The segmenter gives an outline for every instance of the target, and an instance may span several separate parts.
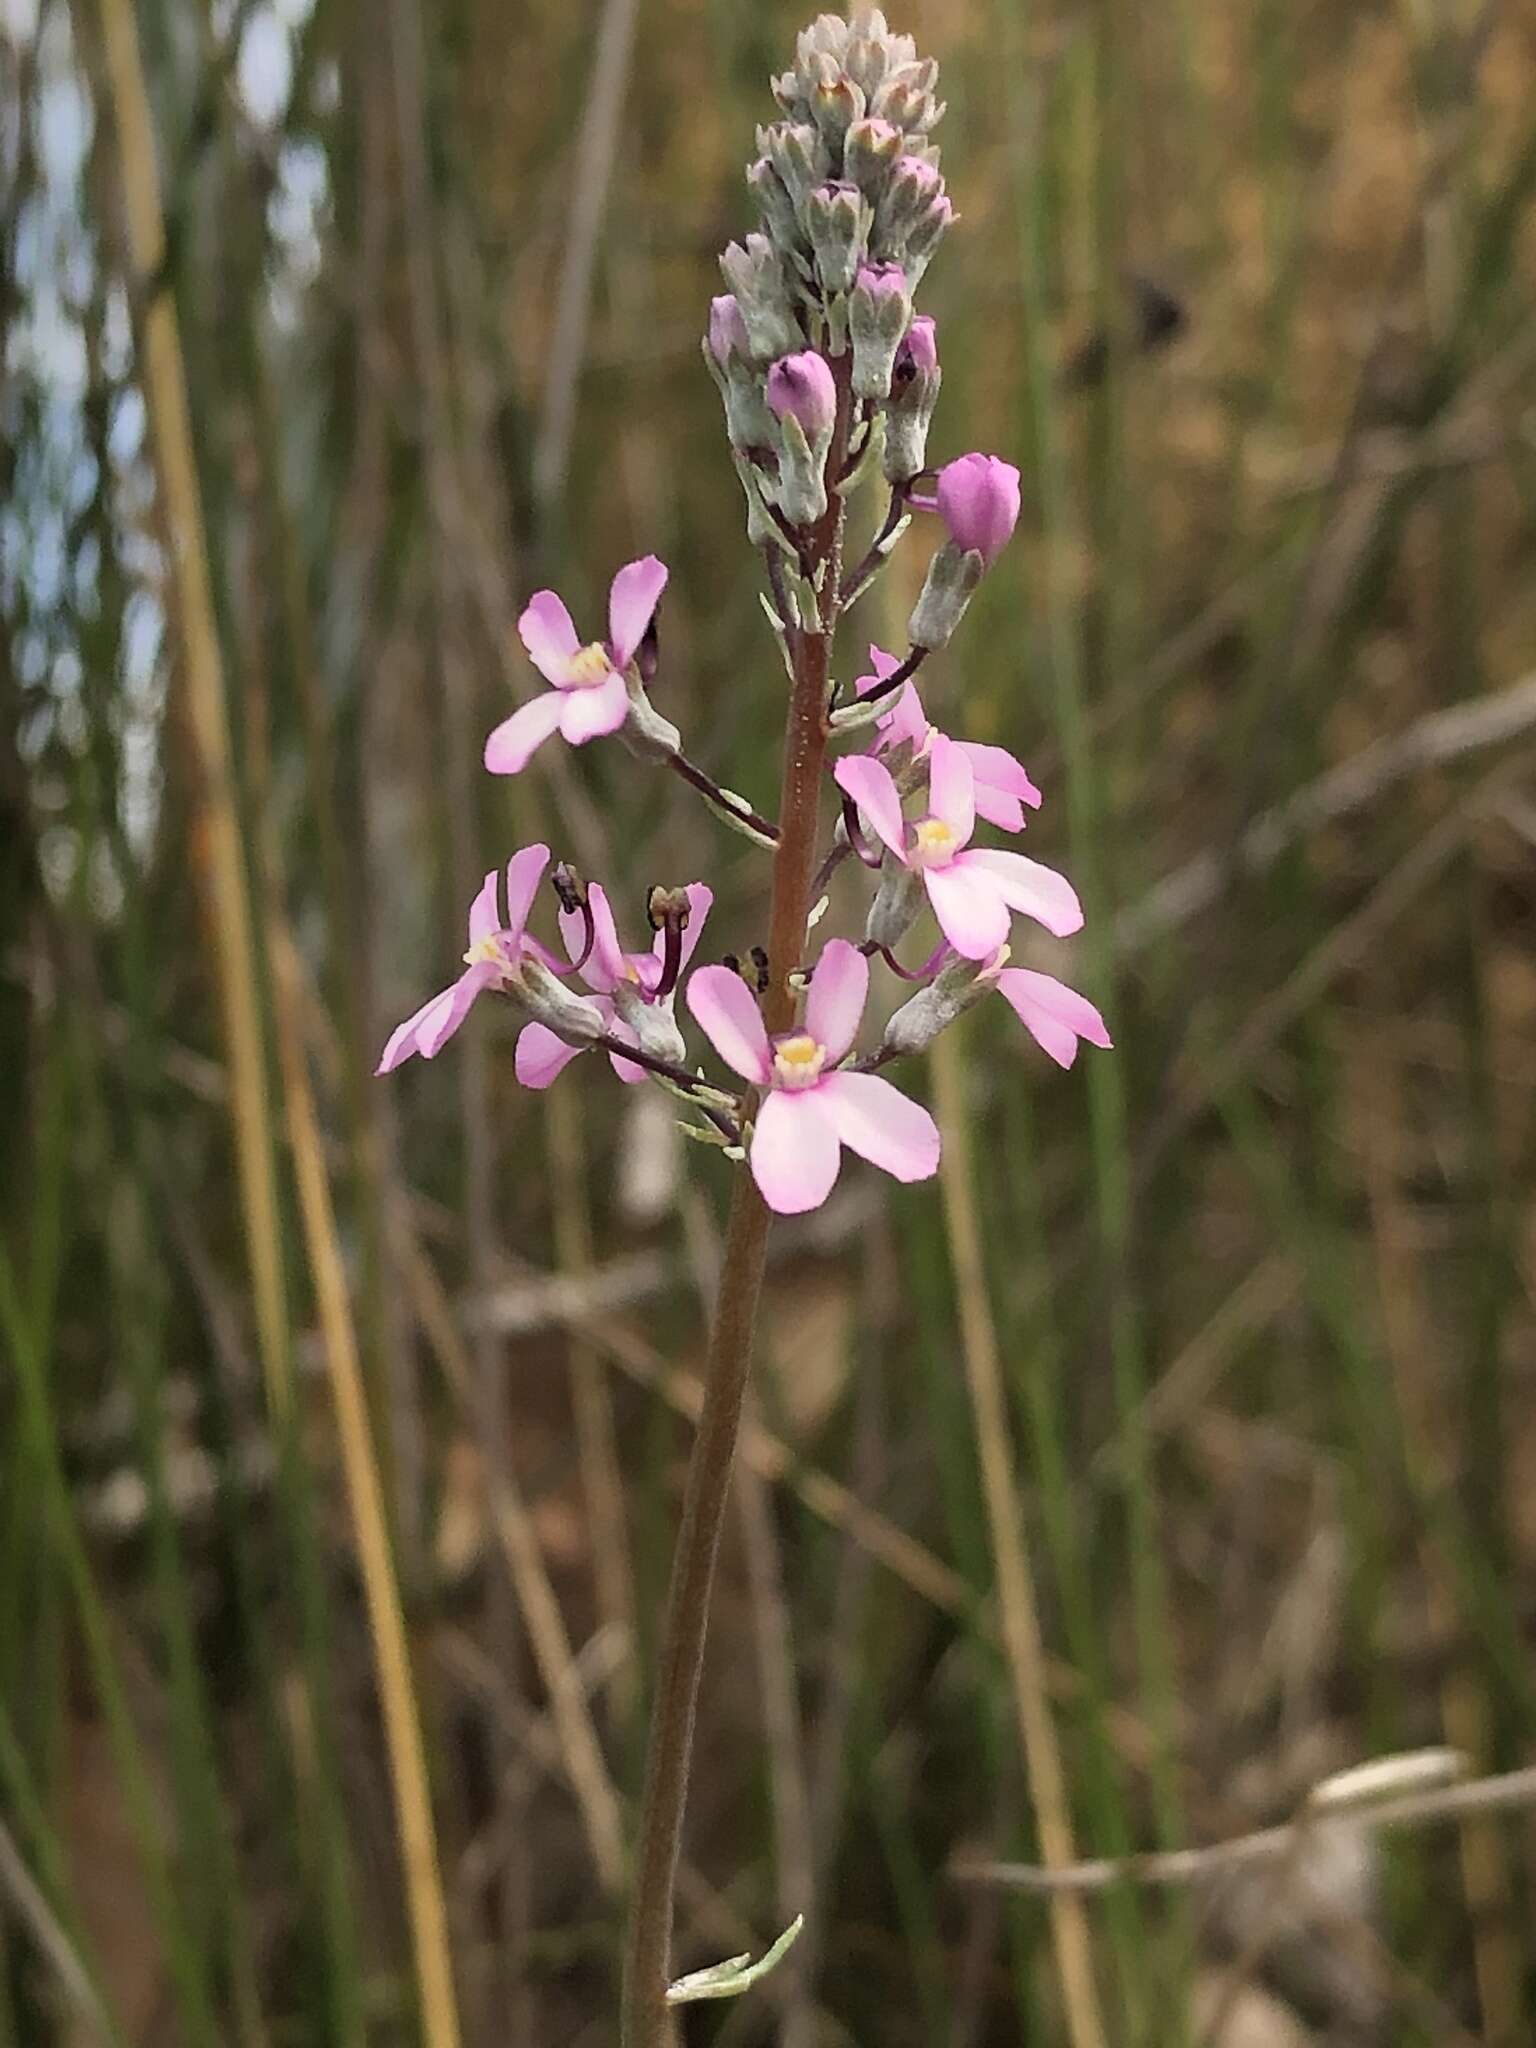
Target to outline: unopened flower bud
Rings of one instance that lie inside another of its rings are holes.
[[[958,626],[987,566],[977,550],[963,550],[952,540],[947,540],[932,556],[923,586],[907,626],[911,645],[931,650],[944,647]]]
[[[510,985],[532,1018],[544,1024],[568,1043],[585,1044],[600,1036],[604,1027],[603,1015],[593,1002],[566,987],[555,974],[540,961],[525,953],[520,958]]]
[[[883,411],[884,439],[881,457],[883,474],[890,483],[908,483],[925,468],[927,435],[941,384],[934,320],[929,315],[916,316],[897,350],[891,378],[890,394]]]
[[[954,960],[938,977],[898,1008],[888,1020],[880,1049],[897,1057],[924,1052],[941,1032],[992,991],[1009,951],[1005,946],[989,961],[982,963],[961,959]]]
[[[815,351],[803,351],[774,362],[768,373],[766,392],[768,409],[781,421],[792,417],[799,423],[810,443],[829,438],[836,418],[836,386],[829,366],[824,357]]]
[[[797,212],[802,213],[810,192],[829,177],[832,167],[830,153],[816,128],[808,122],[792,123],[785,122],[757,130],[759,153],[767,157],[787,191]]]
[[[751,353],[746,330],[736,298],[731,292],[711,298],[707,345],[715,364],[724,371],[734,357],[749,358]]]
[[[627,702],[626,717],[619,736],[631,753],[645,760],[666,760],[681,752],[682,740],[678,728],[651,706],[639,668],[631,668],[625,678]]]
[[[1020,471],[1013,465],[982,453],[970,453],[945,465],[938,475],[936,495],[937,509],[957,547],[980,554],[984,565],[990,567],[1013,533],[1020,513]]]
[[[900,264],[882,263],[861,268],[849,302],[849,327],[853,352],[852,387],[857,397],[884,398],[890,390],[896,352],[906,334],[912,319],[911,297],[905,274]]]
[[[841,181],[820,185],[809,194],[805,209],[806,229],[815,255],[817,276],[826,294],[844,292],[852,288],[864,249],[870,218],[869,205],[855,185]]]
[[[686,1046],[675,1020],[671,1001],[649,1001],[637,985],[621,980],[614,989],[613,998],[616,1013],[633,1031],[641,1049],[652,1057],[680,1065],[686,1061]]]
[[[744,244],[731,243],[720,258],[721,270],[737,301],[752,355],[761,361],[791,353],[805,340],[794,312],[792,299],[781,256],[766,236],[749,233]]]
[[[767,404],[779,423],[776,444],[778,475],[761,488],[793,526],[812,526],[824,515],[826,504],[824,468],[836,418],[837,402],[835,382],[826,360],[816,351],[803,351],[773,364],[767,380]]]
[[[822,75],[811,97],[811,111],[817,127],[836,161],[841,158],[844,140],[851,126],[865,115],[867,102],[863,89],[842,73],[835,60],[823,59]]]
[[[877,207],[875,242],[882,255],[899,254],[905,250],[908,234],[916,222],[943,192],[943,180],[937,166],[909,153],[900,156],[891,169]]]
[[[911,227],[906,238],[904,258],[910,281],[914,289],[924,274],[943,237],[955,218],[953,208],[946,194],[939,193]]]
[[[901,131],[888,121],[865,117],[851,126],[844,141],[844,176],[857,185],[872,204],[879,200],[892,169],[901,153],[903,141]]]
[[[889,74],[873,97],[868,111],[913,134],[925,135],[943,115],[944,105],[933,97],[938,75],[937,62],[931,58],[900,65]]]
[[[895,948],[914,923],[925,901],[921,874],[897,861],[888,852],[882,862],[879,884],[867,914],[865,940],[881,947]]]
[[[770,160],[764,155],[747,168],[746,181],[769,236],[782,249],[793,249],[803,238],[795,204],[781,177]]]

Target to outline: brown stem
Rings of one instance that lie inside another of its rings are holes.
[[[733,1192],[702,1406],[688,1469],[652,1717],[634,1876],[622,2006],[622,2048],[669,2048],[671,2031],[668,2005],[673,1898],[713,1580],[747,1382],[771,1215],[748,1171],[740,1171]],[[789,1030],[795,1021],[796,996],[788,978],[801,961],[818,827],[818,804],[827,740],[826,701],[835,601],[829,601],[818,631],[789,628],[794,665],[775,849],[769,944],[770,979],[762,1011],[770,1035]],[[841,500],[830,490],[827,515],[808,538],[811,568],[829,563],[824,589],[834,593],[841,538]],[[827,476],[837,475],[848,442],[849,362],[846,357],[832,361],[839,391],[839,422],[828,458]]]

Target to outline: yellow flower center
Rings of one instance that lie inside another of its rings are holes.
[[[914,826],[913,861],[920,866],[943,866],[951,860],[955,851],[955,836],[950,826],[941,819],[928,816]]]
[[[483,963],[499,963],[503,957],[500,934],[490,934],[474,943],[463,955],[464,963],[470,966]]]
[[[775,1081],[780,1088],[792,1091],[806,1088],[815,1084],[821,1074],[826,1055],[824,1047],[807,1033],[799,1033],[780,1040],[774,1050]]]
[[[593,642],[583,647],[569,659],[567,671],[568,687],[592,687],[604,682],[613,671],[612,664],[603,643]]]

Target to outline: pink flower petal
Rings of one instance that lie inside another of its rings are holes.
[[[609,648],[611,657],[619,670],[625,668],[640,645],[649,627],[668,579],[668,569],[656,556],[648,555],[622,567],[612,581],[609,604]]]
[[[709,965],[695,971],[687,983],[686,1004],[722,1059],[747,1080],[764,1085],[771,1077],[772,1067],[768,1039],[757,1003],[738,974],[723,965]]]
[[[538,1090],[548,1087],[564,1069],[584,1048],[568,1044],[541,1022],[529,1022],[521,1032],[516,1043],[514,1066],[517,1080],[525,1087]]]
[[[1019,799],[997,789],[978,782],[975,788],[974,807],[977,816],[1002,830],[1014,833],[1024,830],[1025,820],[1024,809]]]
[[[876,747],[881,750],[893,749],[905,743],[910,744],[915,752],[920,751],[933,729],[927,717],[915,684],[909,680],[896,695],[893,709],[878,720]]]
[[[970,858],[962,853],[948,867],[924,869],[922,879],[941,930],[957,952],[972,960],[985,960],[1007,941],[1010,925],[1008,906],[988,876],[968,873],[962,863]]]
[[[1082,928],[1083,914],[1080,902],[1068,880],[1056,871],[1021,854],[1001,850],[975,849],[959,853],[953,865],[969,875],[984,874],[1011,908],[1033,917],[1057,938],[1069,936]]]
[[[958,744],[941,734],[935,734],[929,756],[929,811],[950,827],[959,845],[963,847],[971,837],[975,824],[974,777],[970,762]]]
[[[580,643],[568,610],[557,594],[549,590],[541,590],[534,595],[518,620],[518,634],[535,668],[552,684],[557,685],[567,677],[570,659],[578,650]]]
[[[768,1206],[780,1214],[799,1214],[817,1208],[825,1201],[836,1181],[840,1162],[839,1137],[821,1103],[821,1086],[800,1092],[772,1091],[765,1097],[757,1115],[749,1156],[753,1176]]]
[[[1043,797],[1021,762],[1005,748],[980,743],[955,741],[971,764],[979,800],[983,786],[1012,796],[1030,809],[1040,809]]]
[[[529,915],[550,858],[549,848],[544,843],[535,843],[513,855],[507,866],[507,932],[520,937]]]
[[[930,1113],[880,1076],[853,1073],[835,1073],[822,1079],[813,1093],[822,1104],[842,1143],[876,1166],[905,1182],[927,1179],[937,1171],[940,1154],[940,1133]]]
[[[593,942],[591,951],[583,970],[583,977],[592,989],[607,994],[626,973],[626,959],[620,943],[610,902],[601,884],[594,883],[589,886],[588,899],[592,916]],[[586,920],[578,913],[561,913],[561,932],[572,960],[578,959],[585,940]]]
[[[865,1008],[869,981],[869,962],[856,946],[843,939],[833,939],[823,947],[814,970],[805,1006],[805,1026],[810,1036],[825,1048],[829,1065],[837,1063],[852,1046]]]
[[[479,963],[470,967],[448,988],[431,998],[389,1036],[375,1074],[387,1074],[413,1054],[430,1060],[458,1029],[477,996],[499,978],[499,969],[492,963]]]
[[[468,923],[468,937],[471,948],[483,939],[501,930],[497,896],[499,871],[494,869],[485,876],[482,886],[470,908]]]
[[[872,642],[868,651],[873,673],[856,678],[855,687],[857,695],[865,695],[879,683],[888,679],[901,664],[898,657],[883,650]]]
[[[614,732],[624,723],[628,706],[623,676],[615,671],[599,684],[562,692],[558,700],[560,708],[559,726],[563,737],[572,745],[582,745],[594,738]]]
[[[682,936],[679,972],[687,968],[701,940],[704,926],[714,901],[713,891],[703,883],[688,884],[686,891],[690,906],[689,922]],[[664,942],[662,934],[657,934],[658,958]]]
[[[649,1079],[646,1069],[632,1061],[623,1059],[619,1054],[610,1053],[610,1063],[616,1076],[627,1085],[634,1085]],[[631,1026],[616,1015],[610,1015],[607,1025],[607,1032],[609,1036],[627,1044],[638,1044],[638,1036]]]
[[[836,762],[833,773],[836,783],[859,807],[884,843],[899,857],[905,858],[905,830],[899,793],[889,771],[879,762],[866,755],[849,755]]]
[[[1063,1068],[1071,1068],[1081,1039],[1108,1050],[1112,1042],[1099,1010],[1083,996],[1052,976],[1026,969],[1005,969],[997,976],[997,986],[1024,1025],[1046,1053]]]
[[[510,775],[521,772],[537,749],[560,725],[563,699],[561,693],[551,690],[540,692],[495,728],[486,740],[483,756],[484,765],[490,773]]]

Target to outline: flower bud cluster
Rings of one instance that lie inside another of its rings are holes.
[[[728,436],[748,500],[748,533],[756,543],[772,538],[776,526],[809,527],[826,513],[826,482],[815,461],[821,419],[787,398],[783,366],[803,380],[807,357],[849,358],[846,382],[859,416],[850,421],[850,443],[862,451],[883,415],[886,480],[904,486],[920,473],[940,374],[932,321],[914,342],[914,292],[954,216],[930,133],[945,109],[935,96],[937,65],[918,56],[911,36],[891,34],[879,9],[862,8],[849,20],[825,14],[799,36],[795,66],[773,81],[782,119],[758,131],[758,153],[745,174],[761,228],[726,248],[720,264],[728,291],[713,302],[704,356],[724,399]],[[823,466],[836,415],[836,390],[821,451]]]

